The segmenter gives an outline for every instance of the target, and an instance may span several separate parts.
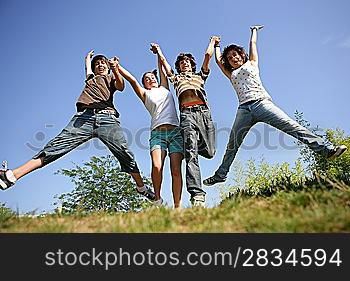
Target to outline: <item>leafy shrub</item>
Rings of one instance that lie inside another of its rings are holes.
[[[331,161],[328,160],[324,157],[314,152],[306,146],[300,142],[298,142],[300,150],[301,159],[304,163],[308,172],[312,174],[319,174],[327,177],[333,180],[339,180],[345,182],[350,182],[350,155],[349,150],[345,152],[342,156]],[[303,114],[297,111],[295,114],[297,121],[302,125],[307,128],[314,133],[324,139],[327,143],[331,143],[335,146],[340,145],[346,145],[350,150],[350,136],[346,136],[344,131],[338,128],[334,130],[330,129],[325,130],[321,135],[322,130],[319,129],[319,127],[311,128],[310,123],[303,118]]]
[[[109,155],[105,157],[92,157],[90,161],[86,162],[81,166],[76,165],[74,169],[60,169],[57,173],[70,177],[75,186],[73,191],[63,194],[57,197],[61,203],[57,202],[54,204],[59,207],[55,210],[60,213],[73,213],[78,212],[82,214],[96,211],[113,212],[118,212],[139,211],[148,205],[144,198],[136,192],[136,186],[129,174],[121,172],[118,164],[114,157]],[[150,183],[149,179],[144,178],[144,183]]]
[[[15,217],[16,217],[16,213],[10,209],[11,208],[6,207],[4,203],[1,203],[0,206],[0,227],[1,227],[9,220]]]
[[[221,195],[224,199],[229,193],[229,197],[250,196],[270,196],[280,191],[296,191],[311,188],[315,189],[322,188],[343,188],[350,185],[350,155],[349,151],[345,152],[342,156],[334,160],[328,160],[324,157],[314,152],[305,145],[298,141],[300,152],[300,159],[297,160],[294,167],[290,167],[290,163],[286,163],[271,165],[263,159],[257,164],[255,160],[248,160],[245,166],[238,162],[235,163],[231,172],[234,176],[228,186],[221,185],[220,189]],[[322,138],[328,143],[332,143],[335,146],[343,144],[350,148],[350,136],[345,136],[344,131],[339,129],[333,130],[328,129],[322,135],[319,127],[311,128],[310,123],[304,119],[302,113],[295,112],[296,120],[303,126]]]

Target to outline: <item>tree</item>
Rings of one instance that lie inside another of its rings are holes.
[[[76,165],[74,169],[62,169],[55,172],[69,177],[75,186],[73,191],[63,194],[57,197],[61,201],[54,204],[59,205],[63,213],[84,212],[102,211],[111,212],[118,212],[139,211],[149,205],[144,198],[136,192],[136,186],[133,182],[129,174],[121,172],[118,164],[114,157],[109,155],[105,157],[92,157],[90,161],[86,162],[81,166]],[[144,183],[150,183],[150,179],[144,178]]]

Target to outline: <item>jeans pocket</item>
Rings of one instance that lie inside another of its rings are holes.
[[[187,114],[183,113],[180,113],[180,123],[184,121],[187,117]]]
[[[208,109],[208,111],[203,112],[203,117],[204,121],[203,119],[205,125],[207,129],[211,129],[214,128],[213,122],[211,114],[211,113]]]

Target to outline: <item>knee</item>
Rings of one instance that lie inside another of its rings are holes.
[[[162,168],[161,164],[153,164],[152,167],[152,172],[155,173],[161,173],[162,172]]]
[[[171,169],[171,173],[172,177],[176,178],[181,177],[181,168],[179,167],[172,167]]]

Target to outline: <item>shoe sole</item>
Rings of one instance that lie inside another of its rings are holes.
[[[0,185],[2,190],[4,190],[8,188],[9,188],[5,182],[3,182],[0,178]]]
[[[217,181],[214,183],[209,183],[211,184],[207,183],[206,184],[203,180],[203,185],[207,186],[211,186],[219,183],[225,182],[225,180],[221,181]]]
[[[343,147],[338,149],[332,156],[327,159],[332,160],[333,160],[338,157],[342,155],[347,149],[347,147],[345,146]]]
[[[202,203],[193,203],[195,204],[191,203],[192,207],[201,207],[205,208],[205,203],[204,202]]]

